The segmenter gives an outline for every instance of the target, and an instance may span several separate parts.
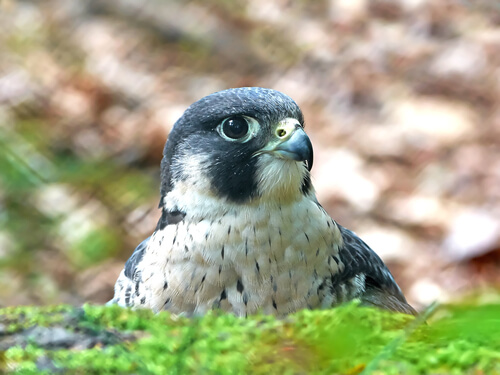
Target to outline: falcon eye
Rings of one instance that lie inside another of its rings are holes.
[[[247,141],[254,135],[255,135],[258,128],[258,123],[255,119],[245,116],[232,116],[222,121],[222,122],[217,128],[217,130],[221,136],[225,139],[229,141],[234,141],[243,143]]]
[[[246,120],[242,117],[232,117],[225,120],[222,124],[222,132],[228,137],[232,139],[237,139],[241,138],[246,135],[249,129],[249,126]]]

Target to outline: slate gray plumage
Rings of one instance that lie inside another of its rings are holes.
[[[298,106],[291,98],[277,91],[261,88],[237,88],[214,93],[192,104],[176,123],[168,138],[161,166],[161,217],[154,233],[139,245],[126,264],[115,285],[115,295],[111,303],[160,311],[164,309],[183,315],[203,314],[214,307],[243,316],[261,311],[281,317],[303,308],[328,308],[357,297],[365,304],[407,313],[414,313],[388,269],[378,256],[355,234],[336,223],[318,203],[311,182],[312,146],[303,129],[304,119]]]

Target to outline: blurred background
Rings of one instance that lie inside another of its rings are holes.
[[[451,301],[474,292],[488,299],[500,285],[500,2],[491,0],[241,0],[149,0],[64,0],[28,1],[0,0],[0,305],[104,302],[111,298],[116,277],[137,244],[152,233],[159,215],[159,168],[164,142],[174,122],[192,102],[214,91],[241,86],[264,86],[282,91],[296,100],[305,114],[307,130],[315,148],[313,179],[320,202],[339,223],[356,231],[386,261],[412,304],[420,308],[434,300]]]

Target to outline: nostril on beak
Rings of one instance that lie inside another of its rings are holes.
[[[278,129],[277,132],[277,136],[280,138],[282,138],[286,136],[287,134],[286,130],[281,128],[282,129]]]

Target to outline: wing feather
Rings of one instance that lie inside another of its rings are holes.
[[[138,245],[131,256],[127,261],[124,268],[120,274],[114,288],[114,298],[107,303],[110,304],[116,304],[127,307],[133,305],[133,293],[138,285],[137,277],[138,273],[139,265],[141,262],[149,243],[151,237],[150,236]]]
[[[377,254],[363,241],[353,232],[339,225],[338,226],[342,235],[344,245],[340,250],[340,258],[344,264],[344,268],[335,281],[341,284],[345,283],[360,275],[364,275],[365,285],[365,289],[360,298],[363,304],[370,305],[410,314],[416,314],[416,311],[409,305],[391,273],[387,267]]]

